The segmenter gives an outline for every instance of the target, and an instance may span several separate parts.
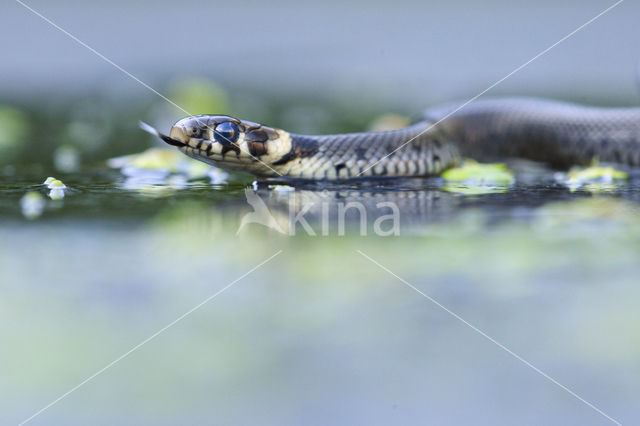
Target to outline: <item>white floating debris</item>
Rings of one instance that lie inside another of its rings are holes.
[[[58,189],[62,190],[67,188],[67,186],[60,180],[53,177],[49,177],[42,183],[45,185],[50,189]]]
[[[48,196],[53,200],[61,200],[64,198],[65,194],[64,189],[58,188],[54,188],[49,191]]]
[[[60,200],[64,198],[67,187],[62,181],[56,178],[49,176],[43,183],[46,187],[50,189],[48,196],[53,200]]]

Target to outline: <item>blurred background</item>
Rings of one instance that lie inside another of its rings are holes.
[[[164,131],[184,113],[20,4],[11,0],[3,3],[0,33],[0,320],[0,424],[17,424],[276,252],[284,252],[179,323],[30,421],[42,425],[121,424],[524,424],[612,424],[611,420],[572,396],[358,254],[363,251],[621,423],[637,424],[640,387],[639,268],[636,255],[640,234],[638,179],[584,184],[537,165],[514,166],[515,180],[491,186],[458,185],[452,188],[438,179],[406,180],[397,183],[303,188],[255,186],[251,176],[226,173],[176,155],[137,127],[140,119]],[[357,131],[417,117],[422,109],[443,102],[471,98],[612,5],[613,1],[399,1],[393,2],[195,1],[31,1],[24,3],[191,113],[223,113],[302,133]],[[540,96],[600,105],[637,105],[640,101],[638,77],[640,4],[627,0],[490,91],[487,96]],[[291,193],[332,203],[347,199],[369,203],[387,199],[402,204],[402,236],[390,238],[331,233],[329,237],[282,236],[253,224],[236,236],[241,217],[250,210],[244,199],[244,188],[255,189],[269,206],[287,215]],[[42,185],[48,176],[61,183]]]
[[[52,3],[36,0],[27,4],[150,86],[194,113],[226,112],[300,132],[319,132],[360,129],[377,114],[395,112],[415,117],[424,108],[446,101],[471,98],[614,3],[602,0],[538,2],[492,0],[483,4],[461,1],[350,2],[296,3],[166,1],[125,3],[101,1],[84,2],[62,1]],[[4,105],[21,107],[31,128],[28,136],[43,139],[41,150],[66,142],[94,161],[152,142],[139,136],[137,121],[145,118],[164,128],[184,114],[13,0],[4,6],[1,46],[4,56],[0,92]],[[594,103],[625,105],[638,103],[638,37],[636,28],[639,5],[626,1],[492,90],[487,96],[512,95],[545,96]],[[215,101],[201,106],[184,87],[206,82]],[[11,113],[0,110],[3,121],[16,121]],[[83,129],[94,136],[88,145]],[[28,151],[21,153],[33,161]]]

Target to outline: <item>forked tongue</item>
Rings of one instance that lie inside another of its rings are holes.
[[[178,140],[173,139],[168,136],[161,133],[153,127],[146,123],[139,120],[139,127],[144,131],[161,139],[168,144],[174,146],[181,147],[185,145],[184,143]]]

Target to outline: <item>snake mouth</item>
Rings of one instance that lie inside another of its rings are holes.
[[[176,139],[174,139],[170,137],[159,132],[158,131],[157,136],[165,142],[170,145],[178,147],[182,147],[186,145],[186,143]]]

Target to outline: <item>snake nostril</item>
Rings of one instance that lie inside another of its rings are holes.
[[[203,133],[203,129],[201,128],[194,128],[191,133],[192,137],[195,138],[202,138]]]

